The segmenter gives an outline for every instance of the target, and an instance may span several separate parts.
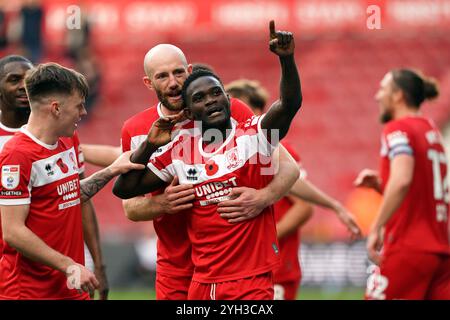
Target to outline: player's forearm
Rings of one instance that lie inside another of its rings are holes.
[[[281,144],[274,153],[278,152],[278,157],[274,155],[274,165],[279,168],[272,180],[266,187],[260,190],[264,193],[265,200],[267,198],[267,205],[272,205],[286,195],[295,183],[299,177],[300,171],[297,164],[290,154],[286,150]]]
[[[144,176],[149,174],[148,170],[132,170],[124,174],[121,174],[114,184],[113,191],[114,195],[122,199],[129,199],[152,191],[160,186],[160,180],[152,174],[149,176],[155,178],[147,182],[149,183],[142,183]],[[151,156],[158,148],[158,147],[145,140],[133,153],[130,158],[130,162],[147,165]]]
[[[108,146],[104,145],[100,145],[82,144],[81,149],[83,152],[85,162],[99,166],[106,167],[110,165],[120,156],[121,152],[120,147]]]
[[[313,207],[305,202],[300,203],[295,203],[285,214],[277,223],[276,227],[277,231],[277,236],[279,240],[295,232],[297,232],[298,228],[305,224],[311,217],[313,213]]]
[[[150,198],[144,197],[137,197],[122,201],[125,213],[128,219],[136,222],[139,221],[149,221],[154,219],[166,213],[166,210],[162,203],[159,201],[162,196],[158,195]]]
[[[50,247],[27,227],[23,225],[11,228],[3,228],[3,240],[10,246],[17,250],[21,254],[33,261],[46,265],[61,272],[66,273],[68,267],[76,263],[71,258],[64,255],[55,250]]]
[[[293,118],[293,117],[300,108],[302,103],[302,95],[300,79],[296,65],[294,55],[292,55],[280,57],[281,70],[280,93],[280,97],[282,109]]]
[[[86,202],[106,185],[113,178],[119,174],[110,168],[108,167],[104,169],[97,172],[89,177],[85,179],[81,180],[80,185],[81,201]]]
[[[95,209],[91,200],[83,203],[82,206],[82,211],[84,239],[86,244],[93,259],[95,267],[99,268],[103,266],[103,261],[101,249],[99,229]]]
[[[308,181],[304,179],[298,179],[290,191],[290,195],[291,194],[300,198],[303,200],[322,207],[337,211],[341,205],[338,201],[333,198],[329,196],[318,188]]]
[[[130,161],[134,163],[138,163],[140,164],[147,165],[151,156],[159,147],[154,145],[155,144],[149,143],[146,139],[136,150],[131,156]]]
[[[409,184],[404,183],[400,181],[389,180],[386,186],[382,203],[380,207],[379,212],[371,228],[378,230],[385,226],[386,223],[390,220],[392,216],[395,212],[400,206],[405,197],[408,192],[409,188]]]

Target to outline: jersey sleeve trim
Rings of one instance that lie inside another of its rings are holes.
[[[166,182],[171,182],[173,178],[172,176],[166,169],[160,170],[150,162],[147,165],[148,168],[157,176],[163,181]]]
[[[0,205],[10,206],[19,205],[27,205],[31,204],[31,198],[23,198],[19,199],[0,199]]]
[[[257,124],[257,131],[259,143],[259,147],[260,147],[262,152],[261,153],[268,156],[272,155],[273,151],[275,150],[279,143],[279,139],[278,138],[274,145],[268,140],[266,134],[270,134],[268,132],[273,130],[262,129],[261,127],[261,123],[264,118],[267,114],[262,114],[264,115],[261,115]]]

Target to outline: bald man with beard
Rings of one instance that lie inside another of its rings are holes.
[[[156,290],[156,299],[179,300],[186,300],[194,269],[191,258],[191,244],[188,237],[186,215],[190,213],[195,192],[192,184],[186,185],[180,185],[176,176],[171,183],[164,188],[144,197],[138,197],[122,201],[128,219],[135,221],[153,221],[155,230],[158,237],[157,251]],[[181,93],[182,85],[192,70],[192,65],[188,64],[187,60],[183,52],[177,47],[170,44],[160,44],[149,50],[144,59],[144,68],[145,74],[143,81],[147,88],[156,92],[159,102],[155,105],[137,114],[126,121],[122,129],[122,151],[136,150],[145,139],[153,123],[161,117],[178,114],[184,109]],[[279,156],[279,170],[270,184],[264,188],[258,190],[246,187],[234,188],[232,196],[234,200],[227,201],[219,211],[223,219],[227,219],[231,223],[238,223],[255,217],[261,213],[263,209],[277,201],[288,192],[298,176],[298,169],[295,162],[285,150],[280,149]],[[238,99],[231,99],[231,115],[236,121],[241,122],[253,116],[251,109]],[[187,119],[180,121],[173,130],[183,130],[187,134],[193,134],[193,122]],[[197,173],[193,171],[189,173],[189,180],[195,182]],[[155,155],[165,150],[165,145]]]

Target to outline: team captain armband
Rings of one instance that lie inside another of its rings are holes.
[[[396,156],[402,154],[413,155],[413,149],[409,139],[407,133],[399,130],[386,134],[386,139],[389,159],[393,159]]]

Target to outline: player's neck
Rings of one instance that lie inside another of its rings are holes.
[[[166,107],[161,103],[161,111],[164,116],[174,115],[179,113],[180,111],[171,110]]]
[[[202,140],[204,144],[208,145],[212,143],[213,144],[222,144],[228,137],[231,134],[232,130],[232,124],[230,120],[229,120],[221,126],[212,128],[204,127],[202,129]],[[207,131],[210,130],[214,130],[214,132],[217,132],[217,130],[221,133],[221,137],[218,137],[215,133],[211,134]]]
[[[405,105],[400,108],[397,109],[394,115],[394,119],[396,120],[407,117],[415,117],[420,115],[421,114],[419,110],[420,109],[415,109]]]
[[[53,130],[51,130],[52,126],[48,124],[45,120],[31,113],[26,129],[35,137],[42,142],[49,145],[54,145],[58,141],[59,137],[57,133]]]
[[[28,120],[29,114],[30,113],[25,110],[21,111],[12,109],[2,108],[2,110],[0,114],[0,122],[5,126],[11,128],[19,128],[26,124]]]

